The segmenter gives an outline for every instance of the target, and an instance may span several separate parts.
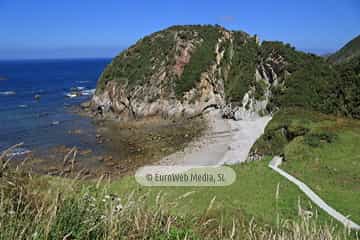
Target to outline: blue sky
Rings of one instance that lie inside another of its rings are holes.
[[[299,49],[323,53],[335,50],[360,33],[360,0],[293,0],[271,1],[253,0],[249,1],[233,0],[186,0],[182,1],[168,0],[68,0],[51,1],[39,0],[0,0],[0,59],[39,58],[111,57],[145,35],[172,25],[189,24],[219,24],[233,30],[243,30],[251,34],[258,34],[262,40],[279,40],[290,43]]]

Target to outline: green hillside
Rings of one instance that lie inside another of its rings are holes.
[[[356,57],[360,56],[360,35],[359,35],[353,39],[340,49],[340,50],[333,54],[328,57],[328,61],[332,63],[338,64],[341,63],[346,62]]]
[[[222,91],[227,102],[240,102],[246,93],[251,89],[255,89],[255,99],[261,99],[267,89],[263,82],[255,80],[256,71],[264,69],[260,76],[271,84],[271,97],[267,106],[268,112],[285,107],[299,107],[324,113],[343,115],[356,118],[360,118],[359,107],[360,103],[358,92],[360,88],[359,71],[359,61],[356,57],[360,43],[360,36],[354,39],[338,52],[330,57],[328,61],[321,57],[299,51],[290,45],[277,41],[264,41],[260,44],[257,39],[242,31],[229,31],[219,26],[203,25],[190,25],[186,26],[174,26],[150,35],[140,40],[128,49],[119,54],[105,70],[98,81],[97,96],[109,90],[106,87],[109,82],[115,83],[129,92],[136,88],[140,89],[142,95],[137,97],[138,101],[155,100],[160,98],[171,99],[175,97],[181,100],[185,93],[198,87],[202,78],[207,78],[208,82],[214,86],[224,86],[223,90],[218,87],[214,91]],[[342,62],[348,60],[343,64],[332,65],[328,62]],[[157,88],[151,93],[146,89],[153,88]],[[274,80],[279,83],[273,85]],[[196,101],[196,94],[192,101]],[[211,71],[214,66],[216,71]]]

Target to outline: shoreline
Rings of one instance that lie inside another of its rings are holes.
[[[255,141],[260,137],[271,117],[269,116],[247,120],[236,121],[222,118],[221,110],[207,110],[202,117],[204,131],[199,135],[191,128],[192,123],[183,120],[177,123],[167,120],[161,120],[153,118],[132,123],[113,120],[109,121],[96,119],[80,105],[70,109],[71,113],[94,120],[93,125],[96,129],[94,135],[94,146],[84,149],[76,147],[79,153],[75,163],[75,170],[86,169],[87,175],[96,176],[102,172],[114,176],[124,176],[138,168],[148,165],[213,166],[246,162],[250,150]],[[70,173],[69,166],[62,166],[63,158],[72,147],[63,145],[59,145],[49,149],[50,156],[34,155],[29,162],[33,162],[31,169],[43,174],[57,175],[57,171]],[[75,129],[74,132],[68,132],[69,136],[75,135],[84,136],[84,129]],[[117,152],[125,146],[132,148],[125,151]],[[131,143],[124,143],[124,138],[132,139]],[[144,147],[151,143],[151,147]],[[97,147],[103,151],[96,151]],[[155,151],[153,147],[158,147]]]
[[[151,117],[131,122],[126,122],[115,120],[101,119],[97,118],[86,111],[79,104],[68,109],[69,113],[83,117],[89,120],[93,129],[93,133],[89,134],[87,129],[81,128],[75,128],[65,133],[71,138],[72,136],[80,138],[84,143],[89,144],[85,148],[77,145],[70,145],[65,143],[47,147],[43,149],[35,149],[31,148],[28,154],[17,154],[22,149],[15,149],[11,154],[17,157],[10,163],[15,167],[22,165],[25,170],[42,175],[50,175],[67,177],[71,178],[76,176],[81,173],[82,176],[90,179],[105,175],[115,179],[134,173],[139,167],[154,164],[166,156],[173,153],[180,152],[196,139],[201,139],[204,133],[207,132],[206,125],[202,119],[164,119],[160,117]],[[65,161],[67,154],[69,157],[70,161]],[[28,159],[23,164],[22,163],[24,159]]]

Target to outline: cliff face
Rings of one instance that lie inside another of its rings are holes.
[[[218,26],[176,26],[153,34],[139,41],[133,46],[123,52],[113,60],[100,77],[96,93],[92,100],[92,107],[99,110],[104,115],[121,119],[137,118],[154,115],[160,115],[167,117],[198,114],[206,107],[212,105],[222,106],[229,102],[235,101],[237,106],[242,106],[242,111],[255,113],[265,111],[270,94],[269,90],[273,83],[273,76],[267,76],[271,74],[276,75],[270,65],[257,63],[259,43],[256,37],[252,37],[244,32],[233,32]],[[256,82],[259,87],[264,89],[256,89]],[[260,96],[257,91],[261,91]]]
[[[105,114],[125,119],[155,115],[172,116],[189,115],[197,113],[210,104],[224,104],[223,68],[222,64],[224,51],[222,45],[231,39],[231,32],[219,27],[211,27],[190,26],[186,27],[174,27],[154,34],[141,40],[136,44],[116,57],[106,69],[100,78],[96,93],[92,101],[93,105],[102,108]]]
[[[303,107],[328,113],[342,112],[341,95],[338,90],[337,83],[339,76],[336,70],[323,59],[314,55],[299,52],[289,45],[278,42],[265,41],[260,43],[257,37],[240,31],[230,31],[218,26],[207,26],[193,25],[191,26],[175,26],[153,34],[142,39],[116,57],[107,67],[99,79],[97,89],[91,103],[92,108],[103,116],[125,120],[156,115],[167,117],[192,116],[199,113],[209,106],[219,106],[223,108],[225,116],[237,119],[249,118],[267,114],[281,107]]]

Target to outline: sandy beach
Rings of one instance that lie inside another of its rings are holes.
[[[206,114],[206,118],[208,119],[209,127],[206,133],[202,137],[189,144],[184,150],[170,155],[162,159],[159,164],[162,165],[192,165],[205,166],[229,164],[233,164],[243,162],[246,160],[251,147],[264,131],[267,124],[272,118],[269,116],[248,120],[236,121],[222,118],[219,111],[213,111]]]
[[[258,138],[264,133],[264,129],[271,119],[271,115],[247,120],[242,120],[238,121],[228,120],[232,134],[232,138],[228,147],[228,149],[221,160],[218,164],[234,164],[238,163],[245,162],[247,158],[251,148]]]

